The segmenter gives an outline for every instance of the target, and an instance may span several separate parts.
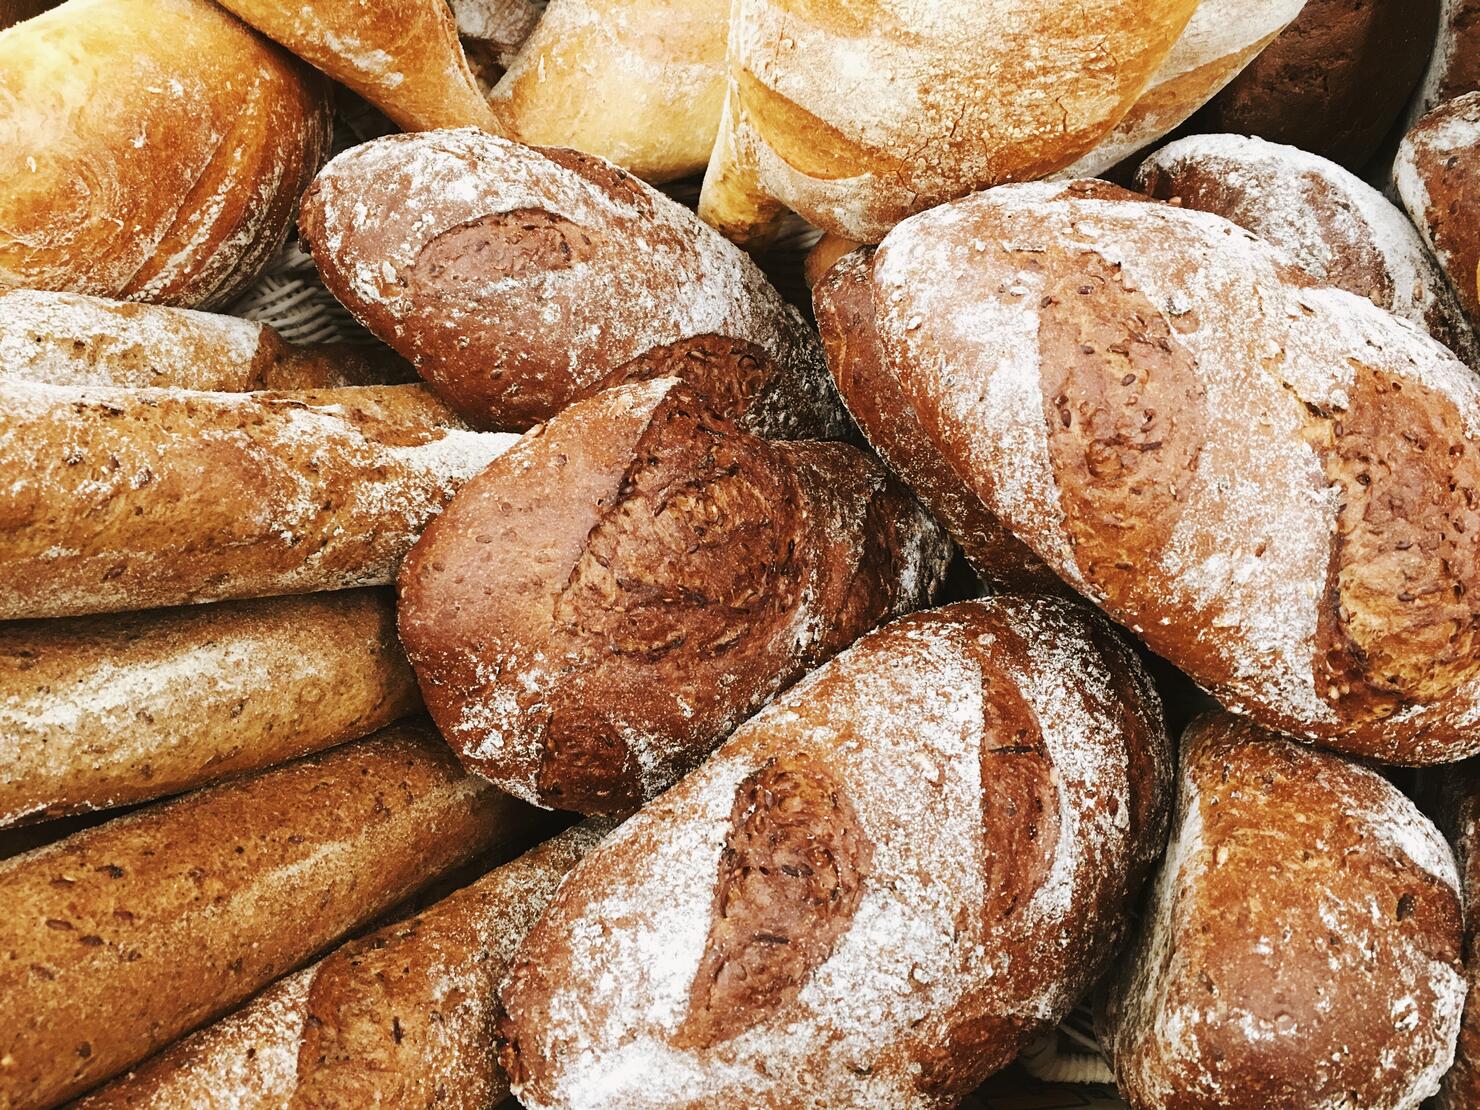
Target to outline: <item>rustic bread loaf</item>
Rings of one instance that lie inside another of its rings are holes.
[[[503,133],[524,143],[574,148],[606,159],[648,181],[663,182],[694,174],[706,167],[714,141],[724,98],[728,0],[551,0],[536,28],[490,94],[489,101]]]
[[[456,488],[510,445],[515,436],[470,432],[420,385],[236,394],[160,389],[69,388],[0,380],[0,461],[13,478],[0,489],[0,618],[60,616],[389,583],[405,551]]]
[[[1211,102],[1195,121],[1196,130],[1215,133],[1251,134],[1321,155],[1358,172],[1375,153],[1408,102],[1430,59],[1438,21],[1439,0],[1309,0],[1289,27]]]
[[[6,999],[7,1019],[0,1027],[0,1101],[13,1106],[46,1106],[86,1089],[222,1012],[455,866],[517,845],[531,816],[523,806],[461,770],[428,727],[412,723],[270,772],[159,803],[0,864],[7,911],[0,918],[0,995]]]
[[[1223,216],[1285,251],[1317,281],[1365,296],[1379,306],[1426,329],[1472,367],[1480,368],[1480,347],[1457,299],[1409,219],[1372,187],[1328,159],[1256,138],[1230,135],[1202,135],[1179,140],[1150,155],[1137,174],[1138,186],[1150,195]]]
[[[1040,176],[1062,169],[1092,149],[1131,108],[1186,26],[1198,0],[1106,0],[1089,6],[1072,0],[995,0],[963,6],[950,0],[863,0],[843,5],[794,0],[735,0],[729,28],[727,101],[701,198],[700,215],[735,241],[754,247],[773,234],[785,206],[819,227],[856,241],[873,243],[903,217],[988,185]]]
[[[1195,722],[1181,745],[1178,804],[1170,846],[1133,956],[1112,992],[1107,1012],[1108,1043],[1120,1090],[1135,1110],[1235,1107],[1306,1110],[1315,1107],[1412,1110],[1435,1091],[1452,1057],[1465,993],[1459,970],[1462,913],[1453,858],[1439,833],[1406,797],[1374,771],[1332,754],[1314,751],[1223,713]]]
[[[1480,0],[1442,0],[1438,35],[1433,53],[1410,110],[1415,120],[1440,104],[1470,92],[1480,91]]]
[[[191,307],[222,304],[252,282],[284,240],[300,196],[328,152],[330,109],[325,83],[312,71],[207,0],[71,0],[0,35],[0,286],[52,289]]]
[[[366,326],[407,358],[464,417],[481,426],[522,429],[609,385],[672,374],[683,378],[753,430],[776,435],[834,434],[841,430],[840,411],[825,374],[817,338],[795,309],[785,304],[750,260],[675,202],[605,162],[567,150],[537,150],[469,130],[383,138],[341,154],[319,175],[303,204],[302,227],[327,286]]]
[[[673,378],[609,390],[575,405],[530,434],[465,488],[408,554],[400,576],[399,628],[430,711],[465,766],[535,804],[592,813],[627,813],[671,784],[768,699],[881,621],[928,603],[944,577],[950,543],[913,497],[861,451],[845,443],[772,443],[736,429]]]
[[[1480,747],[1480,495],[1480,382],[1438,342],[1354,294],[1315,285],[1279,251],[1220,217],[1168,205],[1077,194],[1052,184],[1007,185],[914,217],[884,240],[871,268],[878,337],[895,380],[927,438],[988,510],[1061,576],[1228,705],[1268,726],[1394,762],[1452,761]]]
[[[336,1106],[435,1107],[480,1110],[497,1105],[508,1095],[508,1083],[491,1050],[496,990],[519,941],[545,907],[565,873],[611,829],[607,822],[587,822],[507,863],[416,916],[344,945],[319,964],[280,981],[235,1013],[184,1040],[77,1104],[77,1110],[229,1106],[235,1110],[303,1110]]]
[[[397,0],[392,4],[367,4],[359,0],[317,0],[311,6],[291,0],[221,0],[227,9],[370,102],[401,128],[410,131],[462,126],[497,128],[494,118],[470,71],[459,42],[457,26],[445,0]]]
[[[1441,779],[1439,815],[1456,855],[1462,900],[1466,908],[1464,950],[1467,997],[1453,1065],[1443,1080],[1438,1101],[1439,1110],[1470,1110],[1480,1104],[1480,988],[1480,915],[1475,912],[1480,893],[1480,764],[1470,761],[1458,767],[1445,769]]]
[[[83,386],[165,387],[233,392],[273,389],[312,389],[400,382],[415,379],[409,368],[387,349],[344,344],[292,345],[267,325],[237,317],[65,293],[24,290],[0,290],[0,379]]]
[[[1392,172],[1399,197],[1443,269],[1473,325],[1480,323],[1480,293],[1475,279],[1480,260],[1480,232],[1472,216],[1480,202],[1480,93],[1470,93],[1440,106],[1417,123],[1401,143]]]
[[[1128,113],[1115,126],[1089,153],[1055,176],[1069,178],[1090,178],[1104,173],[1181,125],[1255,59],[1300,12],[1307,0],[1200,0],[1184,31]]]
[[[396,638],[393,606],[386,592],[359,590],[102,617],[0,623],[0,824],[145,801],[271,765],[367,734],[419,708],[415,681]]]
[[[1171,764],[1158,702],[1132,650],[1093,611],[1055,599],[1002,597],[905,617],[865,637],[741,727],[709,761],[618,829],[575,869],[521,946],[502,990],[501,1055],[517,1097],[526,1107],[948,1107],[1016,1055],[1026,1040],[1055,1024],[1086,990],[1116,947],[1136,888],[1161,849]]]

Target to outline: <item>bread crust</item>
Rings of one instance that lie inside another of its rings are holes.
[[[1474,763],[1466,763],[1446,770],[1440,779],[1438,818],[1454,849],[1461,886],[1462,901],[1466,908],[1464,942],[1464,970],[1468,991],[1453,1066],[1444,1077],[1437,1103],[1440,1110],[1466,1110],[1480,1103],[1480,992],[1475,988],[1480,981],[1480,921],[1471,909],[1480,895],[1480,792],[1480,776]]]
[[[1409,112],[1415,120],[1445,102],[1471,92],[1480,91],[1480,4],[1475,0],[1442,0],[1439,30],[1432,57]]]
[[[774,443],[735,429],[675,378],[616,388],[579,403],[536,430],[465,488],[407,556],[400,578],[400,630],[432,716],[468,767],[532,803],[583,812],[627,813],[674,782],[765,701],[880,621],[928,603],[945,575],[950,543],[910,494],[860,451],[844,443]]]

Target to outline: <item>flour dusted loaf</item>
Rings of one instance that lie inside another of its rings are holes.
[[[330,112],[326,85],[314,72],[207,0],[68,0],[62,6],[0,33],[0,286],[69,291],[190,307],[222,304],[253,281],[284,240],[302,192],[328,152]]]
[[[0,824],[136,803],[258,769],[367,734],[419,708],[415,680],[396,639],[392,600],[387,591],[351,591],[66,620],[0,622]]]
[[[673,783],[770,697],[881,621],[928,603],[945,574],[950,542],[909,493],[860,450],[840,443],[773,443],[736,429],[673,378],[616,388],[574,405],[526,437],[463,489],[407,556],[400,577],[399,628],[431,714],[466,766],[516,795],[544,806],[598,813],[628,812]]]
[[[237,394],[163,389],[75,388],[0,380],[0,464],[14,477],[0,489],[0,617],[61,616],[389,583],[405,551],[456,488],[510,445],[515,436],[470,431],[421,385]]]
[[[1473,215],[1480,203],[1480,93],[1469,93],[1442,105],[1421,119],[1402,141],[1393,167],[1394,184],[1405,207],[1437,258],[1473,324],[1480,321],[1480,293],[1477,289],[1477,267],[1480,263],[1480,232]]]
[[[1440,785],[1438,812],[1442,825],[1454,848],[1463,903],[1466,907],[1464,952],[1467,999],[1456,1048],[1454,1064],[1443,1080],[1438,1101],[1439,1110],[1469,1110],[1480,1103],[1480,992],[1476,989],[1480,980],[1480,922],[1473,910],[1480,895],[1480,822],[1480,763],[1470,761],[1458,767],[1445,769]]]
[[[302,227],[327,286],[364,324],[409,360],[464,417],[481,426],[524,429],[608,385],[668,375],[684,378],[752,430],[788,437],[838,433],[842,416],[826,375],[816,335],[747,257],[674,202],[609,163],[565,149],[538,150],[467,129],[383,138],[340,154],[319,175],[303,204]]]
[[[986,186],[1042,176],[1067,166],[1090,150],[1125,116],[1167,55],[1197,6],[1197,0],[1107,0],[1091,5],[1065,0],[997,0],[965,5],[946,0],[870,0],[842,5],[789,0],[739,0],[732,6],[728,52],[729,84],[723,119],[704,183],[699,214],[731,238],[752,246],[774,234],[783,207],[792,209],[817,226],[858,242],[876,242],[894,224],[910,214]]]
[[[245,999],[263,986],[456,866],[520,846],[530,811],[475,777],[464,775],[427,725],[406,724],[287,767],[157,804],[0,863],[7,912],[0,916],[0,995],[6,999],[6,1021],[0,1031],[0,1101],[17,1107],[46,1106],[85,1090]]]
[[[885,239],[871,267],[879,339],[900,389],[935,447],[994,515],[1064,579],[1234,709],[1282,731],[1397,763],[1449,762],[1480,748],[1473,722],[1480,707],[1480,388],[1473,374],[1435,340],[1355,294],[1316,285],[1279,251],[1220,217],[1163,204],[1067,192],[1060,185],[1005,186],[912,218]]]
[[[1434,51],[1410,110],[1416,117],[1425,114],[1440,104],[1468,93],[1480,91],[1480,0],[1442,0],[1440,24]]]
[[[566,872],[611,829],[607,822],[587,822],[497,868],[414,917],[348,943],[317,965],[280,981],[233,1014],[191,1036],[77,1104],[79,1110],[170,1110],[190,1106],[229,1106],[236,1110],[301,1110],[332,1106],[445,1107],[478,1110],[496,1105],[508,1094],[508,1083],[491,1050],[496,989],[522,936],[542,911]]]
[[[1134,955],[1112,992],[1107,1014],[1108,1046],[1121,1092],[1135,1110],[1249,1107],[1295,1110],[1323,1107],[1412,1110],[1435,1091],[1452,1057],[1466,990],[1460,972],[1461,906],[1453,857],[1439,832],[1402,793],[1372,770],[1336,755],[1306,748],[1225,713],[1196,721],[1181,744],[1178,805],[1168,854],[1147,909]]]
[[[1363,295],[1384,308],[1425,328],[1470,366],[1480,368],[1480,347],[1451,288],[1409,219],[1375,189],[1328,159],[1249,136],[1199,135],[1173,142],[1148,157],[1137,173],[1138,186],[1152,196],[1225,217],[1285,251],[1317,281]]]

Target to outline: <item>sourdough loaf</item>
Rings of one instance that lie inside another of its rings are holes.
[[[1453,1065],[1443,1080],[1438,1101],[1439,1110],[1468,1110],[1480,1104],[1480,989],[1480,916],[1475,911],[1480,893],[1480,764],[1470,761],[1459,767],[1444,770],[1440,790],[1439,813],[1456,855],[1462,902],[1466,906],[1464,952],[1467,997]]]
[[[1135,1110],[1241,1107],[1305,1110],[1315,1107],[1410,1110],[1435,1092],[1453,1054],[1465,992],[1460,972],[1461,906],[1453,857],[1437,830],[1397,789],[1373,771],[1336,755],[1310,750],[1224,713],[1195,722],[1181,745],[1178,804],[1170,846],[1132,958],[1112,991],[1107,1017],[1108,1046],[1122,1093]]]
[[[870,634],[747,722],[708,762],[623,825],[574,870],[521,946],[502,990],[501,1055],[520,1103],[535,1110],[556,1107],[949,1107],[1067,1012],[1114,951],[1136,888],[1161,848],[1171,765],[1158,703],[1130,648],[1093,611],[1052,599],[1003,597],[906,617]]]
[[[988,510],[1061,576],[1229,705],[1268,725],[1347,750],[1399,762],[1451,761],[1480,747],[1480,467],[1480,387],[1472,373],[1436,341],[1356,295],[1314,284],[1279,251],[1220,217],[1166,205],[1033,184],[1001,187],[912,218],[885,239],[871,267],[878,336],[891,372],[929,440]]]
[[[0,461],[15,477],[0,490],[0,617],[9,618],[71,615],[389,583],[404,552],[459,485],[509,446],[515,436],[470,432],[420,385],[236,394],[160,389],[71,388],[0,380]]]
[[[860,450],[842,443],[773,443],[739,430],[672,378],[612,389],[571,407],[526,437],[463,489],[410,552],[401,571],[399,627],[430,711],[465,766],[535,804],[593,813],[627,813],[675,782],[761,704],[880,621],[929,603],[945,574],[950,542],[909,493]]]
[[[330,113],[326,85],[314,72],[207,0],[68,0],[58,8],[0,33],[0,285],[79,292],[190,307],[221,304],[251,283],[283,242],[303,190],[328,152]]]
[[[263,774],[148,807],[0,864],[7,911],[0,918],[0,995],[6,999],[7,1018],[0,1030],[0,1101],[13,1106],[46,1106],[85,1090],[237,1003],[456,865],[517,846],[530,817],[525,807],[462,772],[429,728],[418,724],[395,726],[371,738]]]
[[[610,164],[573,151],[532,149],[468,129],[380,139],[339,155],[319,176],[303,204],[302,227],[327,286],[364,324],[407,358],[464,417],[481,426],[523,429],[605,386],[673,374],[686,380],[754,431],[789,437],[841,432],[841,415],[824,370],[817,338],[795,309],[785,304],[750,260],[676,203]]]

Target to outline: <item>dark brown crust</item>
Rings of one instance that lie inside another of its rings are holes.
[[[1472,324],[1480,326],[1480,291],[1477,287],[1477,270],[1480,266],[1480,227],[1474,215],[1480,211],[1480,97],[1471,95],[1439,106],[1420,121],[1405,139],[1405,146],[1414,148],[1414,166],[1425,194],[1426,210],[1410,214],[1425,228],[1437,258]],[[1443,139],[1443,132],[1464,127],[1476,140],[1459,143]],[[1419,198],[1404,196],[1410,206]]]
[[[1434,92],[1433,103],[1441,103],[1470,92],[1480,91],[1480,4],[1473,0],[1455,0],[1446,30],[1441,31],[1440,49],[1448,48],[1448,67]]]
[[[1437,817],[1455,849],[1461,883],[1462,902],[1465,906],[1464,955],[1466,977],[1469,988],[1454,1064],[1445,1077],[1438,1099],[1439,1110],[1471,1110],[1480,1105],[1480,988],[1480,914],[1473,912],[1473,907],[1480,905],[1480,763],[1470,761],[1456,767],[1445,769],[1441,775]]]

